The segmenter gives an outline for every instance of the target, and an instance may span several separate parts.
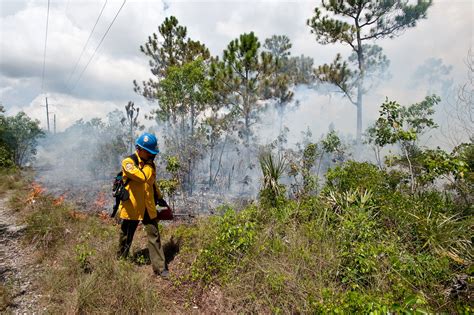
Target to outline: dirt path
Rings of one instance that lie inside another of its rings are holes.
[[[0,197],[0,284],[6,288],[7,294],[11,297],[7,299],[8,305],[6,309],[1,311],[6,311],[6,313],[23,314],[36,314],[41,313],[38,301],[40,296],[35,285],[35,277],[38,273],[39,265],[35,264],[34,259],[31,254],[34,250],[25,246],[22,242],[25,226],[18,223],[18,219],[14,212],[8,208],[8,201],[11,195],[7,193]]]

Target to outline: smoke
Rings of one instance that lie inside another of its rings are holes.
[[[178,209],[191,209],[195,212],[213,213],[223,203],[255,199],[261,187],[261,171],[258,162],[259,153],[264,149],[271,147],[277,152],[277,147],[295,151],[302,147],[304,142],[317,142],[323,134],[328,132],[330,125],[344,127],[345,132],[350,133],[350,127],[342,122],[347,119],[345,105],[337,106],[334,97],[329,97],[310,87],[299,86],[295,90],[295,100],[284,110],[277,110],[270,102],[259,115],[259,120],[252,128],[253,134],[251,144],[246,148],[236,131],[224,134],[214,149],[212,158],[210,151],[202,146],[199,158],[194,166],[193,193],[191,197],[180,190],[174,199]],[[49,134],[40,143],[34,167],[37,171],[37,180],[55,195],[62,195],[85,210],[108,210],[114,202],[111,196],[111,189],[113,178],[120,169],[120,162],[128,153],[128,127],[120,123],[125,116],[123,112],[115,111],[108,114],[106,119],[94,118],[88,121],[78,120],[70,127],[56,134]],[[167,147],[166,139],[168,130],[161,124],[148,130],[157,134],[160,141],[160,153],[156,160],[158,179],[169,178],[170,174],[166,170],[166,157],[170,155],[175,148]],[[103,209],[97,209],[94,205],[99,197],[104,194],[109,197]]]
[[[192,170],[192,195],[188,194],[188,187],[177,192],[173,199],[174,206],[181,212],[214,213],[221,204],[251,201],[257,197],[262,184],[259,156],[263,149],[286,155],[289,163],[299,163],[306,144],[319,143],[332,130],[336,130],[344,148],[344,154],[325,154],[317,168],[321,180],[328,168],[348,158],[364,161],[376,162],[371,146],[355,145],[354,139],[356,108],[345,98],[328,85],[311,85],[295,86],[293,101],[283,108],[278,108],[271,100],[262,105],[257,121],[252,127],[252,136],[249,145],[245,146],[237,130],[230,129],[222,135],[211,152],[205,141],[193,144],[198,151],[195,163],[190,163]],[[116,111],[110,113],[105,120],[94,118],[88,121],[80,120],[62,132],[49,135],[41,141],[36,159],[37,179],[54,194],[61,195],[74,202],[83,210],[97,211],[110,209],[114,201],[111,195],[112,179],[120,169],[120,161],[130,153],[128,149],[129,139],[128,128],[121,123],[126,114]],[[429,87],[425,91],[437,93],[440,87],[444,95],[448,95],[445,82],[450,82],[450,66],[445,66],[436,60],[427,62],[414,71],[418,89]],[[166,158],[177,153],[174,139],[183,138],[183,135],[174,135],[162,124],[155,124],[148,131],[158,134],[161,153],[156,160],[158,179],[172,177],[166,169]],[[382,87],[367,92],[364,108],[371,115],[364,115],[365,126],[370,125],[376,117],[374,113],[386,96],[382,94],[387,87]],[[431,63],[445,72],[441,85],[428,75]],[[96,207],[96,202],[102,195],[109,196],[102,209]],[[287,174],[282,180],[287,187],[291,187],[293,179]],[[421,144],[429,145],[434,136],[427,133]],[[187,161],[182,161],[181,178],[185,178]],[[395,148],[384,149],[382,156]],[[312,173],[318,172],[313,166]],[[423,100],[417,98],[413,103]]]
[[[259,164],[259,155],[264,150],[272,150],[273,154],[282,154],[287,158],[288,166],[292,163],[300,163],[305,146],[310,143],[318,143],[320,148],[321,140],[332,130],[336,130],[344,148],[343,155],[332,153],[317,157],[319,166],[312,169],[313,173],[319,172],[320,185],[327,169],[348,158],[375,161],[372,149],[365,145],[354,146],[355,140],[352,132],[356,126],[347,122],[355,120],[355,109],[345,99],[338,96],[330,96],[314,87],[300,86],[295,89],[295,100],[284,110],[278,110],[270,103],[259,115],[260,119],[252,128],[253,133],[249,147],[245,146],[237,132],[230,132],[224,135],[215,147],[212,156],[210,150],[201,144],[201,151],[193,166],[192,195],[181,189],[171,200],[178,212],[189,212],[197,214],[215,213],[222,204],[239,202],[244,203],[249,202],[257,197],[262,183],[262,175]],[[125,114],[112,111],[104,121],[98,118],[87,121],[80,120],[63,132],[48,135],[40,144],[36,160],[37,180],[41,183],[53,194],[66,196],[66,200],[74,202],[81,210],[92,211],[110,210],[114,202],[111,193],[113,178],[120,169],[121,160],[129,154],[128,147],[129,142],[128,128],[120,123]],[[176,148],[166,139],[169,135],[163,125],[148,130],[158,135],[161,152],[157,158],[157,179],[171,178],[171,174],[166,169],[166,159]],[[290,177],[287,170],[282,182],[289,188],[294,183],[294,178]],[[97,200],[106,195],[104,207],[97,207]],[[183,164],[182,176],[185,169]]]
[[[34,166],[36,170],[37,180],[48,189],[48,191],[56,195],[65,195],[66,199],[82,206],[84,211],[90,210],[101,193],[108,192],[110,183],[115,174],[120,170],[120,161],[127,151],[127,138],[120,125],[120,116],[111,111],[105,123],[99,118],[95,118],[89,121],[78,120],[75,124],[64,131],[56,134],[50,134],[39,143],[37,158]],[[112,200],[106,206],[111,206]]]

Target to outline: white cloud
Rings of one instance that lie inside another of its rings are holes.
[[[69,92],[67,82],[76,61],[87,39],[104,2],[91,0],[75,1],[51,1],[44,87],[52,99],[61,104],[70,104],[55,109],[62,128],[81,117],[104,116],[109,110],[122,107],[130,100],[148,107],[145,101],[132,91],[132,79],[142,81],[150,77],[147,58],[138,49],[163,21],[165,16],[175,15],[182,25],[187,26],[189,36],[206,44],[213,54],[221,55],[229,42],[243,33],[253,31],[261,41],[274,34],[287,34],[293,42],[293,55],[304,54],[314,58],[316,66],[332,60],[338,51],[347,57],[351,52],[349,46],[317,44],[306,23],[318,1],[172,1],[162,2],[158,1],[128,0],[97,53],[73,92]],[[441,58],[446,65],[453,65],[452,76],[457,84],[464,82],[466,75],[464,60],[473,42],[473,30],[472,1],[447,1],[437,0],[428,13],[428,19],[420,21],[415,28],[407,30],[398,38],[379,41],[391,63],[390,70],[393,76],[365,97],[364,124],[376,118],[378,107],[386,96],[398,100],[403,104],[410,104],[421,100],[426,92],[422,88],[410,89],[406,87],[415,69],[430,57]],[[46,1],[8,1],[1,1],[0,24],[0,100],[10,113],[23,109],[44,121],[44,96],[41,90],[41,81],[46,15]],[[309,126],[316,133],[325,131],[332,120],[338,128],[350,131],[355,129],[355,108],[346,100],[335,96],[330,99],[311,92],[300,91],[298,97],[304,99],[299,109],[289,114],[292,121],[301,121],[298,126]],[[74,83],[123,1],[108,1],[107,6],[72,80]]]

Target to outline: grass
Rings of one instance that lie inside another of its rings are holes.
[[[7,180],[2,181],[0,184],[0,189],[1,187],[3,192],[10,187],[15,187],[16,181],[12,181],[12,179],[18,179],[20,176],[20,174],[16,168],[0,168],[0,174],[5,177],[6,177]]]
[[[392,188],[389,177],[364,164],[370,172],[357,172],[358,165],[350,164],[348,169],[341,168],[330,174],[332,180],[320,196],[311,196],[297,200],[286,200],[272,208],[269,203],[253,204],[239,211],[229,206],[222,207],[221,216],[199,218],[191,224],[172,224],[160,227],[164,244],[173,259],[170,263],[171,281],[163,281],[153,276],[146,252],[146,234],[140,226],[135,236],[132,250],[134,257],[128,260],[116,260],[115,255],[119,227],[108,219],[81,213],[47,195],[39,194],[27,204],[28,213],[24,215],[28,224],[26,238],[43,254],[38,261],[49,271],[41,275],[43,306],[51,313],[109,313],[115,310],[126,313],[188,313],[196,310],[205,313],[400,313],[426,312],[471,313],[472,307],[469,297],[473,274],[472,261],[472,245],[465,232],[472,226],[472,218],[458,217],[456,205],[439,193],[410,195]],[[453,282],[460,278],[467,287],[454,292]],[[18,197],[15,202],[21,204]]]
[[[13,301],[13,290],[12,286],[7,283],[4,283],[0,284],[0,312],[6,311],[7,307],[9,307]]]
[[[23,178],[21,174],[18,170],[14,168],[10,168],[6,169],[4,168],[0,168],[0,175],[2,179],[0,182],[0,197],[4,196],[7,192],[20,189],[25,186],[25,178]]]
[[[116,249],[119,228],[110,220],[104,217],[87,215],[76,210],[70,205],[45,193],[37,186],[28,184],[22,180],[21,174],[11,174],[10,180],[19,180],[16,184],[3,183],[3,187],[9,187],[11,195],[9,205],[27,225],[23,241],[37,249],[33,254],[44,271],[39,276],[37,287],[41,288],[43,297],[41,308],[50,313],[110,313],[118,310],[125,312],[151,313],[163,310],[164,303],[160,294],[160,280],[153,276],[149,265],[141,265],[132,260],[116,260]],[[12,300],[12,290],[4,283],[0,288],[0,305],[3,310]],[[146,247],[146,239],[144,231],[140,227],[135,238],[133,251],[138,251]]]
[[[51,300],[47,303],[49,312],[56,313],[111,313],[111,306],[118,310],[136,310],[141,313],[149,313],[160,307],[160,298],[150,280],[150,273],[140,273],[139,268],[129,261],[115,260],[115,251],[109,242],[104,242],[101,247],[96,247],[90,258],[90,265],[86,270],[77,253],[65,250],[60,253],[66,255],[58,265],[51,264],[51,272],[43,276],[44,289],[49,295]]]
[[[64,204],[54,206],[50,196],[40,196],[35,204],[33,212],[28,218],[27,239],[45,253],[42,262],[50,272],[45,273],[41,278],[41,286],[49,300],[45,302],[49,313],[111,313],[110,305],[122,310],[136,310],[141,313],[149,313],[159,308],[161,301],[157,293],[154,281],[150,281],[151,273],[142,273],[143,269],[132,261],[116,259],[116,242],[118,235],[118,227],[98,217],[85,215],[72,210],[69,206]],[[144,233],[138,230],[138,234]]]

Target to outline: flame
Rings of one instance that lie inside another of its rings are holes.
[[[36,197],[43,193],[45,190],[39,183],[35,182],[33,182],[32,185],[32,193],[34,197]]]
[[[29,204],[34,203],[36,198],[38,198],[45,190],[39,183],[35,182],[32,183],[32,188],[28,197],[26,201]]]
[[[53,205],[57,206],[61,205],[64,201],[65,198],[64,195],[65,194],[61,195],[58,198],[54,199],[53,204]]]

